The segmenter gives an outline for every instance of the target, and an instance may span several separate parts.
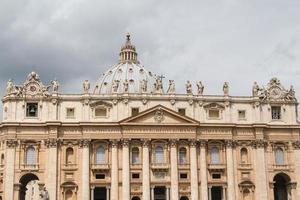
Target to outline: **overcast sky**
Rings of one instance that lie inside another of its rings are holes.
[[[94,87],[99,76],[111,66],[117,62],[120,46],[124,43],[126,33],[130,32],[139,54],[139,59],[146,68],[155,73],[165,75],[165,85],[168,79],[175,79],[177,90],[182,91],[186,80],[196,81],[201,79],[205,86],[205,94],[221,94],[223,81],[229,81],[230,95],[250,95],[252,85],[255,80],[261,85],[265,85],[274,76],[278,77],[286,88],[293,84],[299,100],[300,90],[300,0],[190,0],[184,1],[180,0],[164,1],[120,0],[116,1],[108,0],[38,0],[0,0],[0,96],[4,95],[7,79],[12,78],[16,84],[23,83],[28,73],[33,70],[37,72],[45,84],[49,84],[52,79],[57,78],[61,83],[61,91],[71,93],[82,91],[82,80],[89,79]]]

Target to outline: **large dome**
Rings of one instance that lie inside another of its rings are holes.
[[[115,65],[105,73],[101,76],[97,83],[95,90],[95,94],[103,94],[124,93],[151,93],[154,89],[155,77],[152,73],[148,71],[141,65],[137,59],[137,54],[135,50],[135,46],[131,44],[130,35],[127,35],[127,39],[125,45],[123,45],[121,49],[119,63]]]

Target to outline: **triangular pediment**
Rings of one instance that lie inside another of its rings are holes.
[[[125,119],[121,121],[120,122],[121,125],[194,125],[192,126],[200,125],[198,121],[193,119],[186,116],[184,116],[175,111],[165,107],[161,105],[156,105],[158,106],[153,107],[142,112],[135,116],[130,117]]]

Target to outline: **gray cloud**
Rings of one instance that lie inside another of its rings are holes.
[[[297,93],[300,94],[300,83],[297,79],[300,75],[299,61],[300,51],[299,39],[300,31],[300,2],[296,0],[285,1],[273,0],[266,0],[242,1],[238,0],[208,1],[187,1],[173,0],[172,2],[155,0],[151,1],[124,0],[118,1],[51,0],[39,1],[29,0],[20,2],[16,0],[2,0],[0,8],[0,95],[4,94],[5,85],[8,78],[13,78],[16,83],[22,83],[29,72],[33,70],[37,71],[45,83],[49,83],[51,79],[56,78],[62,83],[62,92],[77,92],[81,90],[81,84],[84,79],[90,79],[94,84],[99,76],[117,61],[120,47],[123,43],[125,33],[130,32],[139,53],[139,60],[151,71],[164,74],[167,78],[176,80],[178,90],[183,91],[185,80],[203,80],[206,86],[206,93],[214,94],[221,93],[221,88],[224,81],[230,81],[231,95],[249,95],[253,81],[257,80],[261,84],[266,84],[271,77],[276,76],[280,78],[285,86],[294,85]]]

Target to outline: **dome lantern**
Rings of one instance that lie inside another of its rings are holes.
[[[119,54],[120,56],[120,63],[130,62],[134,63],[138,63],[136,50],[134,45],[131,44],[130,34],[128,33],[126,36],[126,40],[125,44],[121,47],[121,50]]]

